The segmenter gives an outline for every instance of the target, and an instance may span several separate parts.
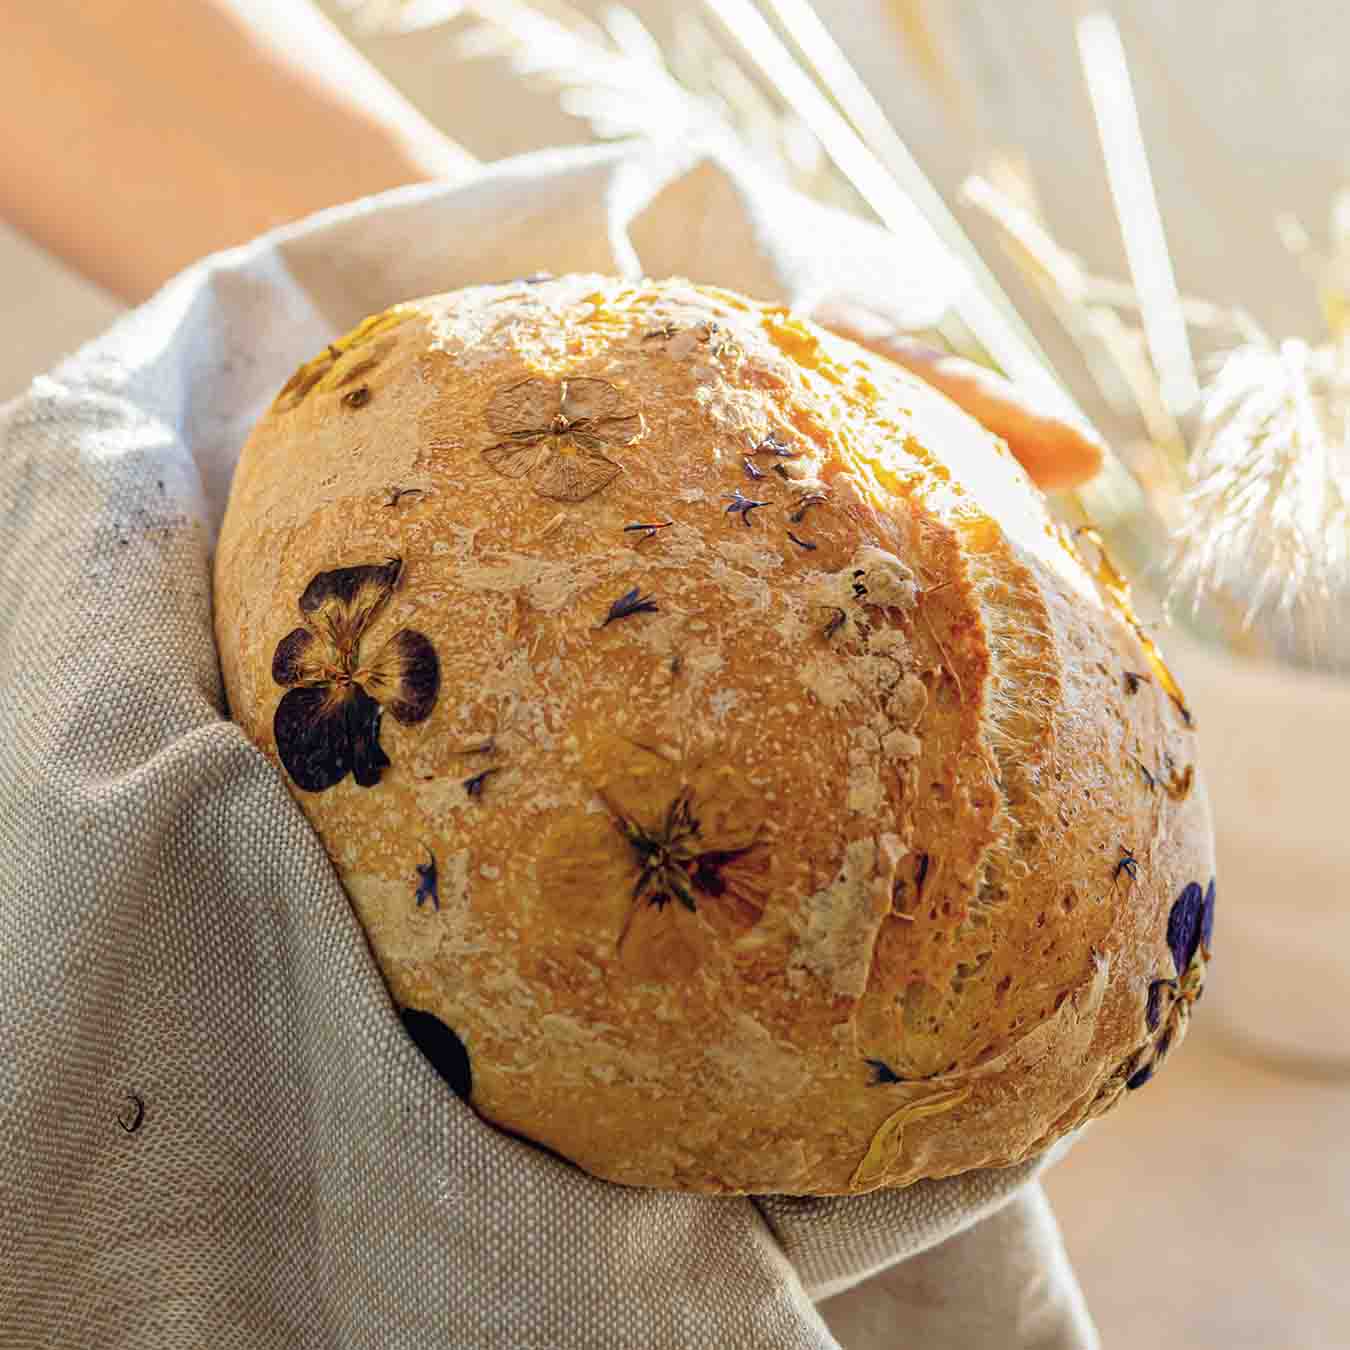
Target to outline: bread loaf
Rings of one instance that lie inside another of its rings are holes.
[[[1004,445],[916,377],[784,310],[708,286],[575,275],[483,286],[399,305],[365,322],[295,372],[243,447],[216,553],[215,622],[231,715],[278,768],[332,857],[396,1005],[477,1114],[617,1183],[713,1193],[848,1194],[1027,1159],[1144,1083],[1181,1039],[1209,957],[1214,895],[1211,827],[1189,711],[1094,536],[1063,529]]]

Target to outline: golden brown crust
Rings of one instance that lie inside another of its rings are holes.
[[[1190,726],[1112,591],[1093,542],[1069,540],[1003,445],[918,379],[782,310],[688,283],[571,277],[472,289],[396,307],[299,371],[244,447],[216,557],[216,628],[232,714],[280,767],[335,861],[397,1004],[434,1012],[468,1047],[475,1110],[615,1182],[711,1192],[849,1193],[1027,1158],[1146,1078],[1158,1037],[1179,1040],[1207,958],[1192,883],[1212,910],[1212,834]]]

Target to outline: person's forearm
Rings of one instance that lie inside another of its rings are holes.
[[[39,5],[11,0],[3,6],[0,77],[10,108],[0,123],[0,213],[62,260],[128,302],[138,302],[191,260],[318,209],[400,184],[464,174],[474,161],[418,114],[306,0],[45,0]]]

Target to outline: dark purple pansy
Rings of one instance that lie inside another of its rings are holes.
[[[439,689],[439,663],[432,645],[423,634],[407,629],[397,631],[368,662],[360,662],[361,637],[402,576],[402,560],[394,557],[381,564],[356,566],[318,573],[310,582],[298,602],[305,624],[282,637],[271,661],[273,681],[288,689],[274,713],[274,737],[283,766],[301,789],[317,793],[333,786],[351,773],[359,786],[374,786],[390,762],[379,743],[381,718],[386,709],[400,724],[418,723],[430,714]]]
[[[404,1006],[400,1011],[400,1017],[406,1030],[418,1048],[453,1092],[463,1100],[468,1101],[472,1090],[471,1064],[467,1049],[456,1033],[432,1013]]]
[[[348,684],[343,690],[328,684],[293,689],[283,697],[274,717],[274,734],[282,763],[300,789],[312,792],[324,791],[343,779],[350,771],[360,786],[373,786],[390,762],[379,745],[380,706],[357,684]]]
[[[1198,883],[1193,882],[1186,885],[1170,911],[1167,929],[1167,940],[1178,975],[1184,974],[1195,955],[1201,939],[1201,924],[1205,893]]]
[[[1175,1031],[1185,1025],[1185,1012],[1203,993],[1204,965],[1192,968],[1197,952],[1209,959],[1217,881],[1212,879],[1204,891],[1198,883],[1187,883],[1169,912],[1167,940],[1178,977],[1155,979],[1149,983],[1145,1015],[1148,1031],[1157,1031],[1163,1021],[1163,992],[1169,989],[1173,996],[1171,1011],[1148,1063],[1134,1069],[1126,1081],[1125,1087],[1134,1090],[1150,1080],[1171,1046]]]
[[[1162,994],[1164,989],[1176,987],[1176,980],[1160,979],[1152,982],[1149,987],[1146,1014],[1146,1023],[1149,1030],[1156,1030],[1160,1023],[1162,1004]]]
[[[402,559],[391,558],[382,564],[356,566],[325,571],[314,576],[300,597],[299,608],[310,624],[340,649],[354,647],[365,628],[396,586],[402,571]]]
[[[1216,894],[1216,879],[1212,878],[1207,889],[1202,909],[1200,929],[1201,943],[1204,950],[1207,954],[1212,946],[1212,935]]]
[[[1155,1063],[1151,1061],[1130,1075],[1125,1084],[1127,1090],[1135,1090],[1143,1086],[1153,1077],[1155,1069]]]
[[[395,633],[371,661],[363,664],[364,684],[371,696],[381,702],[396,720],[408,726],[423,720],[431,713],[439,688],[439,665],[434,649],[426,636],[414,630],[402,629]]]

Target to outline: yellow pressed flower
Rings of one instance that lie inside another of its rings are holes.
[[[744,933],[760,919],[765,904],[756,882],[764,860],[757,856],[762,808],[740,774],[723,763],[676,764],[655,750],[620,736],[607,736],[593,744],[586,758],[587,777],[606,809],[604,814],[576,814],[556,825],[543,849],[543,870],[549,894],[578,926],[612,934],[622,966],[641,979],[681,979],[696,971],[718,941]]]
[[[623,470],[603,451],[627,445],[640,435],[643,427],[640,414],[623,409],[620,391],[605,380],[583,377],[557,382],[533,377],[496,391],[484,415],[490,432],[499,439],[481,452],[485,462],[508,478],[526,478],[538,495],[567,502],[581,501],[607,485]]]

